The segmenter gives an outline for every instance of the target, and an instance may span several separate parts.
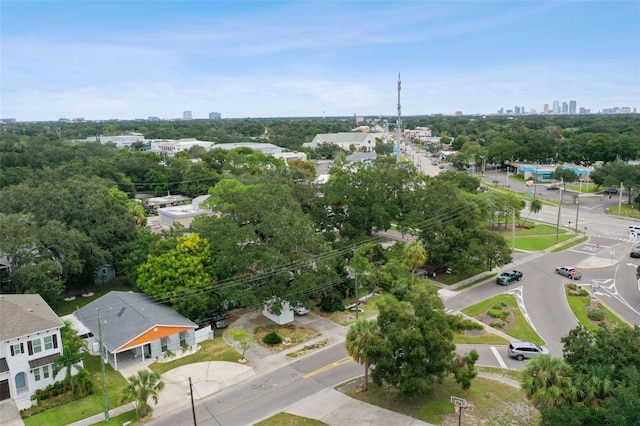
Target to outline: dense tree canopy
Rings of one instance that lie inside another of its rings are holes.
[[[453,334],[448,316],[444,313],[443,304],[435,289],[422,286],[414,286],[406,295],[404,300],[400,301],[389,295],[385,296],[378,302],[379,314],[377,318],[377,332],[367,330],[368,335],[365,349],[358,349],[358,353],[362,354],[361,358],[373,366],[372,378],[377,385],[388,384],[396,387],[403,393],[409,395],[418,395],[428,393],[435,382],[439,382],[447,375],[454,374],[458,382],[462,383],[476,375],[473,368],[477,356],[473,356],[460,363],[454,351]],[[455,374],[458,368],[471,368],[471,375]],[[351,332],[353,336],[364,331],[358,328]],[[355,336],[352,341],[357,341]]]

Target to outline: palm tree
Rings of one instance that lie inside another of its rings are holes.
[[[141,417],[142,418],[146,417],[149,406],[147,402],[150,397],[157,405],[159,393],[164,387],[164,382],[161,381],[158,373],[147,370],[139,370],[136,375],[128,378],[128,384],[123,390],[123,402],[130,398],[134,398]]]
[[[423,245],[418,241],[413,241],[413,242],[406,244],[403,250],[404,264],[411,270],[412,274],[412,285],[414,282],[414,277],[416,269],[420,266],[424,265],[427,258],[425,249]]]
[[[377,322],[365,320],[359,320],[351,326],[347,334],[345,345],[350,356],[357,362],[365,365],[364,384],[364,391],[368,391],[368,377],[370,357],[371,348],[378,329]]]
[[[560,405],[566,401],[574,401],[576,398],[576,388],[574,387],[572,378],[573,372],[571,366],[565,362],[562,358],[553,358],[548,355],[540,355],[529,362],[523,373],[522,382],[522,387],[526,394],[536,407],[550,407]]]
[[[523,226],[525,224],[528,219],[529,215],[532,213],[536,214],[540,212],[542,208],[542,202],[541,200],[536,198],[530,202],[529,208],[529,212],[523,222]]]
[[[65,380],[70,385],[72,393],[75,393],[75,384],[72,378],[72,367],[82,361],[83,357],[82,349],[86,349],[87,345],[86,341],[78,336],[76,331],[71,326],[69,321],[65,321],[65,325],[61,330],[61,337],[63,345],[63,353],[54,359],[53,366],[53,378],[63,369],[66,369]]]
[[[609,365],[589,365],[585,372],[576,376],[576,384],[578,395],[584,404],[593,408],[597,408],[604,399],[611,396],[615,387],[615,383],[611,380],[614,368]]]

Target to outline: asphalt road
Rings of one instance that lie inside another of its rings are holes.
[[[363,374],[363,367],[348,358],[344,345],[336,345],[319,351],[269,373],[258,376],[251,380],[226,389],[202,400],[198,400],[195,406],[196,417],[198,425],[233,426],[244,426],[255,423],[283,411],[293,404],[326,388],[333,387],[352,378]],[[192,412],[190,408],[185,408],[172,414],[152,419],[149,424],[170,426],[192,424]]]

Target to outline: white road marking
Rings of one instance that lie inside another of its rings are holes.
[[[496,358],[501,368],[507,368],[507,366],[506,364],[498,352],[497,348],[493,346],[491,346],[491,350]]]

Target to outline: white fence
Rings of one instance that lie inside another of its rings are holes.
[[[207,326],[196,330],[195,331],[195,338],[196,344],[209,339],[213,339],[214,335],[210,325]]]

